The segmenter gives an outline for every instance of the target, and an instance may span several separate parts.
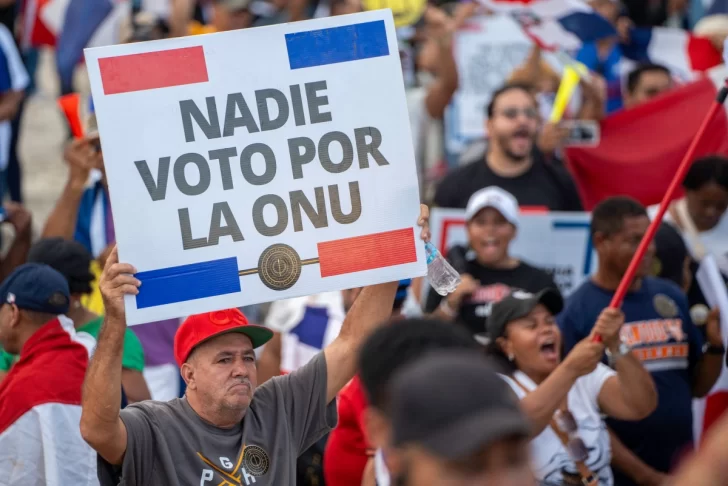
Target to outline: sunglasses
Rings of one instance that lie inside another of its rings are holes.
[[[539,114],[535,108],[529,108],[521,109],[512,107],[501,110],[499,114],[509,119],[513,120],[517,118],[521,114],[531,121],[537,118]]]
[[[588,458],[588,450],[584,442],[578,435],[578,427],[575,419],[572,413],[567,410],[558,410],[554,416],[556,424],[561,431],[568,436],[567,449],[568,454],[574,462],[585,462]]]

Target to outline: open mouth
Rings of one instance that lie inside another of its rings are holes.
[[[550,361],[558,360],[559,358],[555,341],[553,339],[549,339],[544,341],[540,348],[540,352],[542,356],[546,359]]]
[[[518,130],[513,134],[513,138],[517,140],[529,140],[530,138],[530,134],[528,130],[524,128]]]

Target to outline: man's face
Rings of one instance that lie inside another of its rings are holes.
[[[647,71],[641,74],[639,81],[633,91],[629,93],[625,101],[626,107],[633,107],[646,102],[655,97],[672,88],[672,80],[669,74],[658,69],[653,71]]]
[[[624,218],[621,230],[609,236],[599,233],[595,234],[595,246],[599,255],[600,265],[602,261],[611,269],[620,275],[624,275],[628,266],[649,226],[651,220],[646,216],[630,216]],[[638,268],[635,276],[641,278],[650,274],[655,250],[654,240],[649,246]]]
[[[248,337],[239,333],[231,332],[211,339],[197,347],[183,366],[182,373],[187,383],[188,392],[196,393],[203,402],[213,404],[218,411],[235,411],[244,412],[250,405],[257,383],[257,377],[256,358],[252,344]]]
[[[19,354],[20,351],[17,334],[17,325],[19,316],[19,312],[16,306],[9,304],[3,304],[0,308],[0,347],[10,354]]]
[[[525,161],[530,156],[536,139],[539,120],[539,115],[535,100],[531,95],[520,89],[511,89],[498,97],[493,107],[493,115],[487,122],[487,129],[491,144],[497,146],[511,159],[516,162]]]
[[[399,478],[403,486],[535,486],[535,480],[529,465],[529,449],[528,440],[524,438],[505,438],[495,442],[470,457],[455,461],[443,459],[432,454],[421,447],[411,446],[392,452],[395,471],[391,471],[393,476]]]

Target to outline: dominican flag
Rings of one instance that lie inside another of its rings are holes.
[[[71,320],[61,316],[45,324],[31,336],[24,346],[17,361],[0,384],[0,476],[5,484],[19,485],[76,486],[97,486],[96,454],[80,435],[81,393],[90,351],[77,339],[83,332],[76,335]]]
[[[655,27],[653,28],[634,28],[630,33],[630,43],[621,45],[623,56],[628,59],[637,62],[649,62],[664,65],[677,75],[684,75],[696,72],[702,72],[721,64],[723,61],[720,53],[707,38],[697,37],[684,30],[676,28]]]
[[[555,50],[576,51],[585,43],[616,35],[616,31],[610,23],[581,0],[527,0],[521,1],[479,0],[482,5],[494,12],[512,14],[524,29],[527,34],[542,48],[546,50]]]
[[[716,98],[718,88],[712,79],[705,77],[675,89],[635,108],[618,111],[601,122],[601,143],[595,148],[567,148],[566,154],[571,173],[575,179],[585,210],[590,210],[604,198],[617,194],[629,195],[647,206],[660,203],[673,176],[704,118]],[[698,143],[695,158],[711,154],[728,155],[728,117],[725,110],[719,110]]]

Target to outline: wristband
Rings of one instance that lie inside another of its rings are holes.
[[[723,345],[717,346],[712,345],[708,343],[706,343],[703,347],[703,351],[705,354],[720,355],[722,356],[725,352],[725,348]]]

